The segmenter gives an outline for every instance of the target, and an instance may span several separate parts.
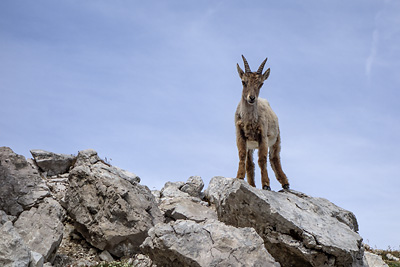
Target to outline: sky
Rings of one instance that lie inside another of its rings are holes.
[[[260,97],[268,99],[279,119],[282,142],[281,160],[292,189],[317,197],[322,197],[356,214],[364,242],[374,247],[400,249],[400,104],[400,2],[377,0],[232,1],[224,0],[194,1],[190,0],[152,1],[2,0],[0,6],[0,146],[8,146],[17,153],[30,158],[30,149],[43,149],[57,153],[74,154],[90,147],[113,165],[135,173],[141,177],[141,183],[152,189],[160,189],[168,181],[186,181],[190,176],[200,175],[207,186],[213,176],[236,177],[238,158],[235,137],[234,114],[241,97],[242,87],[236,68],[237,62],[243,69],[242,54],[246,57],[252,69],[256,70],[263,60],[268,57],[266,68],[271,68],[271,74],[261,90]],[[269,166],[272,190],[279,190],[280,186]],[[256,184],[260,189],[260,171],[256,165]]]

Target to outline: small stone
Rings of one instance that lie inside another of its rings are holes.
[[[114,261],[114,259],[110,253],[106,250],[102,251],[99,255],[99,258],[103,261],[109,262]]]
[[[204,182],[202,180],[200,176],[191,176],[187,181],[180,189],[182,191],[194,197],[201,197],[201,192],[204,186]]]

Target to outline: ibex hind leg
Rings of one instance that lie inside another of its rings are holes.
[[[251,186],[255,187],[254,174],[255,176],[255,166],[253,160],[253,151],[255,150],[250,149],[248,150],[247,151],[246,167],[247,179],[248,182]]]
[[[283,171],[282,169],[280,155],[281,145],[280,136],[278,136],[278,138],[276,142],[270,149],[269,154],[271,166],[274,172],[277,179],[281,184],[283,189],[289,189],[289,184],[288,179],[286,175]]]

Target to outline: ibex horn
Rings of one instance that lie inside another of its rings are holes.
[[[268,58],[266,58],[261,64],[258,70],[257,69],[257,74],[262,74],[263,69],[266,62]]]
[[[245,57],[242,55],[243,60],[245,68],[245,73],[247,73],[251,72],[249,65]]]

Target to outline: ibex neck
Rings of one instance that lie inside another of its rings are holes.
[[[257,102],[256,102],[252,105],[250,105],[247,101],[243,100],[241,102],[240,114],[242,119],[245,121],[254,123],[258,121],[258,117]]]

